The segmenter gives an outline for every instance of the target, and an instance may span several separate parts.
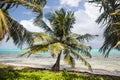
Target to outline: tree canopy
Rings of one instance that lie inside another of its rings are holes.
[[[76,58],[82,60],[85,64],[85,65],[89,67],[90,71],[91,70],[91,66],[86,60],[83,56],[83,55],[87,56],[91,58],[92,57],[90,53],[89,52],[91,48],[91,47],[83,43],[86,40],[90,40],[97,35],[92,35],[88,34],[82,35],[71,32],[71,28],[73,28],[73,24],[75,24],[75,20],[74,13],[73,11],[68,11],[65,9],[61,8],[60,10],[56,10],[52,12],[47,13],[45,16],[49,21],[50,22],[50,26],[49,26],[43,21],[38,18],[36,18],[35,23],[34,21],[35,25],[36,25],[42,28],[43,28],[46,33],[33,33],[34,37],[34,44],[28,47],[26,52],[25,53],[20,56],[22,56],[26,54],[30,54],[27,56],[30,56],[32,54],[43,51],[47,51],[51,53],[52,56],[58,56],[56,62],[52,68],[53,71],[59,71],[60,57],[63,53],[65,62],[73,67],[75,66],[75,62],[74,58]]]

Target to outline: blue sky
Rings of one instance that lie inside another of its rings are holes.
[[[96,38],[89,42],[90,45],[94,48],[98,48],[102,45],[103,41],[102,34],[103,31],[102,30],[99,26],[99,25],[96,24],[95,21],[99,15],[100,15],[99,10],[94,4],[87,3],[87,1],[85,0],[47,0],[47,3],[43,11],[44,11],[44,14],[52,10],[61,8],[61,7],[71,10],[75,12],[76,22],[76,24],[75,24],[73,29],[72,30],[73,32],[81,34],[89,33],[93,34],[97,34],[100,36]],[[44,31],[38,27],[33,25],[33,22],[32,24],[34,17],[35,19],[36,14],[31,11],[32,10],[27,9],[24,7],[23,6],[19,6],[19,8],[14,8],[9,10],[11,16],[16,20],[23,25],[24,25],[24,27],[30,31]],[[18,48],[13,44],[12,40],[11,40],[6,43],[4,39],[1,43],[0,41],[0,48]],[[46,19],[46,21],[49,26],[49,23]]]

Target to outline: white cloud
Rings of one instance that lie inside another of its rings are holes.
[[[89,43],[92,47],[97,48],[101,47],[102,42],[103,44],[102,32],[103,34],[102,28],[101,30],[98,24],[97,26],[97,23],[95,21],[100,14],[98,10],[100,9],[98,8],[93,4],[85,3],[84,7],[85,5],[85,10],[79,9],[79,10],[75,12],[76,24],[75,24],[73,29],[71,30],[74,32],[80,34],[90,33],[91,34],[98,34],[99,36],[100,37],[96,38]]]
[[[99,34],[100,29],[98,25],[97,25],[95,21],[100,14],[98,10],[100,10],[98,8],[91,4],[91,6],[89,3],[85,3],[85,10],[83,10],[81,9],[75,12],[76,24],[75,23],[73,31],[79,33],[84,33],[82,34],[87,33],[89,33],[96,34],[94,33]]]
[[[39,27],[34,25],[33,23],[33,19],[29,19],[31,20],[21,20],[20,23],[21,24],[28,30],[34,32],[43,32],[43,29],[39,28]]]
[[[68,5],[72,7],[78,7],[80,2],[82,1],[80,0],[60,0],[60,4],[64,5]]]

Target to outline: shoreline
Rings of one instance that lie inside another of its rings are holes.
[[[60,68],[61,70],[65,70],[63,69],[70,71],[70,70],[75,71],[86,72],[94,74],[112,75],[116,76],[120,76],[120,68],[119,70],[120,65],[119,60],[120,62],[120,54],[119,56],[117,55],[107,57],[109,58],[105,58],[102,56],[94,55],[96,56],[92,56],[94,57],[90,59],[88,58],[86,58],[89,63],[91,64],[93,71],[94,72],[91,72],[89,71],[87,66],[85,66],[83,62],[79,60],[74,60],[76,61],[75,64],[76,62],[75,68],[72,68],[64,62],[63,57],[61,57]],[[40,68],[51,69],[51,68],[55,62],[56,60],[56,58],[52,58],[51,55],[45,54],[39,54],[35,55],[30,56],[32,57],[27,58],[26,56],[22,57],[11,56],[10,58],[10,56],[4,57],[1,56],[0,59],[0,63],[2,63],[8,65],[21,67],[25,67]]]

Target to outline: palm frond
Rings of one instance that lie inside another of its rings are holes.
[[[118,41],[116,45],[113,47],[115,48],[119,46],[120,45],[120,41]]]
[[[92,58],[92,56],[89,51],[91,51],[87,48],[76,47],[70,46],[72,48],[77,51],[77,52],[82,54],[90,58]]]
[[[64,51],[64,55],[65,53],[64,59],[67,64],[72,66],[74,69],[75,65],[75,61],[74,58],[70,55],[70,51],[67,49],[65,50]]]
[[[7,10],[14,7],[18,7],[19,4],[15,3],[12,2],[15,0],[8,0],[10,1],[6,0],[0,0],[0,8],[5,8],[3,9]],[[8,2],[10,3],[7,3]]]
[[[9,16],[7,16],[7,20],[9,27],[10,33],[13,40],[16,45],[21,46],[24,44],[22,43],[27,43],[31,45],[33,42],[33,40],[31,32],[27,31],[23,26],[23,25],[20,24]]]
[[[87,67],[88,65],[89,70],[92,71],[92,69],[90,63],[88,63],[84,57],[72,49],[71,51],[74,56],[78,59],[82,60],[85,64]]]
[[[43,29],[44,29],[45,32],[49,34],[53,35],[53,31],[52,30],[42,19],[40,15],[39,16],[38,15],[34,21],[34,23],[37,27],[38,26]]]
[[[27,54],[28,54],[28,58],[31,54],[34,54],[40,52],[48,51],[48,44],[44,44],[46,45],[34,45],[27,48],[26,47],[27,52],[21,54],[18,56],[23,56]]]
[[[7,15],[7,11],[3,10],[5,9],[0,9],[0,40],[4,38],[4,37],[7,32],[10,36],[9,28],[8,30],[8,25],[6,15]]]
[[[70,46],[74,47],[78,47],[86,49],[91,49],[91,47],[87,45],[86,45],[74,38],[70,37],[65,40],[67,41],[63,41]]]
[[[116,10],[115,12],[111,13],[111,15],[119,15],[120,14],[120,10]]]
[[[56,54],[55,55],[61,54],[59,53],[64,49],[64,45],[62,43],[58,42],[54,43],[49,45],[49,50],[51,51],[52,55]]]
[[[92,57],[90,53],[89,52],[91,49],[91,47],[87,45],[82,43],[76,39],[71,37],[72,38],[67,38],[65,42],[64,40],[64,43],[73,48],[78,52],[80,52],[87,56],[91,58]]]
[[[94,38],[98,36],[99,35],[94,35],[88,34],[88,33],[83,35],[74,33],[71,33],[69,37],[73,37],[80,41],[85,41],[85,39],[88,43],[88,41],[93,39]]]
[[[1,5],[0,3],[0,8],[5,8],[6,10],[11,8],[12,7],[16,6],[17,7],[19,6],[17,5],[22,5],[27,7],[28,8],[32,9],[33,11],[38,12],[38,13],[42,11],[42,9],[45,5],[46,4],[46,0],[6,0],[4,1],[0,1]]]
[[[47,43],[47,44],[50,43],[57,41],[56,40],[54,37],[42,32],[32,32],[34,40],[34,43],[40,44]]]
[[[100,4],[102,9],[102,13],[98,18],[96,21],[98,24],[102,23],[102,26],[105,27],[104,36],[105,39],[103,44],[101,48],[100,47],[100,51],[106,56],[104,57],[108,57],[109,53],[111,50],[112,49],[116,46],[117,43],[120,39],[120,34],[119,30],[120,30],[119,28],[120,24],[119,25],[120,19],[120,14],[119,16],[120,12],[120,9],[119,11],[120,7],[120,1],[118,0],[92,0],[94,4],[95,3]],[[119,49],[119,47],[116,47],[116,49]]]

